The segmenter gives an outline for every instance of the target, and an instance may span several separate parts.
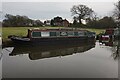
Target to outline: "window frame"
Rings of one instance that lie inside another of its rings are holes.
[[[41,37],[41,32],[37,31],[32,31],[31,33],[31,37],[34,38],[39,38]],[[40,34],[40,36],[37,37],[37,36],[34,37],[33,34],[35,32],[39,32]]]

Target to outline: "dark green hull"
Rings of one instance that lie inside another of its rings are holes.
[[[65,44],[76,43],[90,41],[95,41],[95,37],[89,37],[83,36],[85,37],[63,37],[49,38],[51,37],[47,38],[33,38],[28,41],[27,41],[23,39],[24,40],[15,39],[14,37],[10,39],[12,40],[12,41],[18,44],[27,44],[38,45],[42,45],[55,44]]]

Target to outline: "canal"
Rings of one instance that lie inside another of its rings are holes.
[[[119,49],[119,41],[111,42],[101,42],[95,41],[97,42],[92,42],[80,43],[75,45],[70,45],[64,44],[66,45],[44,46],[35,46],[37,47],[31,46],[14,46],[8,47],[3,49],[3,53],[2,72],[2,77],[5,78],[118,78],[118,67]]]

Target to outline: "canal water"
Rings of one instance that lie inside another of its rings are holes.
[[[119,45],[118,47],[119,41],[113,42],[101,42],[95,41],[97,42],[89,42],[79,43],[75,45],[71,45],[65,44],[66,45],[44,46],[35,46],[37,47],[31,46],[14,46],[8,47],[3,49],[3,54],[2,71],[3,69],[2,76],[4,78],[118,78],[118,67],[119,49]]]

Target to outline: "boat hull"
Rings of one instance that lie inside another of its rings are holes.
[[[81,42],[91,41],[95,41],[95,38],[93,37],[88,37],[90,38],[83,36],[85,37],[63,37],[49,38],[33,38],[29,40],[31,41],[20,40],[13,38],[11,38],[12,41],[18,44],[27,44],[38,45],[42,45],[55,44],[68,44],[72,43],[72,44],[76,43],[74,44]]]

